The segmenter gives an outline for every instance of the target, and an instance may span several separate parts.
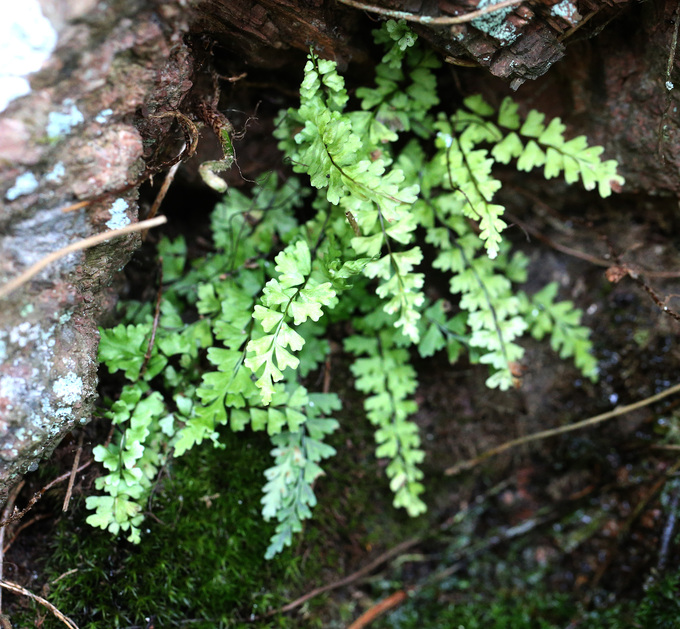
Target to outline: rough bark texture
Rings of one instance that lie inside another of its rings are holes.
[[[59,31],[59,45],[46,67],[32,79],[32,94],[11,103],[0,119],[0,277],[7,280],[48,254],[92,234],[123,225],[137,218],[137,188],[134,184],[144,172],[144,139],[135,125],[138,109],[145,107],[176,109],[189,88],[192,62],[180,32],[187,30],[178,6],[164,3],[165,25],[145,2],[110,3],[56,3],[46,11]],[[0,336],[0,487],[2,494],[19,474],[36,466],[68,430],[90,419],[96,394],[98,333],[96,323],[101,313],[115,302],[108,288],[114,274],[125,265],[139,241],[138,234],[60,259],[1,302],[3,320]],[[100,199],[87,208],[65,214],[61,209],[79,200]]]
[[[336,2],[319,0],[208,0],[204,2],[121,0],[107,4],[86,0],[70,3],[45,0],[45,12],[59,32],[59,45],[46,67],[32,78],[32,93],[13,102],[0,116],[0,281],[5,282],[45,255],[89,235],[136,220],[138,184],[159,160],[173,119],[154,119],[149,114],[179,110],[191,117],[197,99],[208,97],[213,87],[207,64],[222,74],[276,70],[268,80],[283,82],[300,70],[309,46],[358,74],[373,63],[370,33],[376,17]],[[416,31],[449,61],[454,82],[464,89],[482,90],[495,100],[500,92],[518,88],[518,100],[564,118],[573,134],[584,133],[608,147],[608,154],[620,161],[629,191],[673,195],[679,192],[680,146],[678,142],[676,90],[665,87],[675,5],[662,0],[639,5],[627,1],[564,0],[558,4],[543,0],[465,24],[444,27],[413,24]],[[1,302],[3,319],[0,344],[0,495],[18,475],[37,464],[66,432],[91,417],[96,387],[97,320],[116,300],[109,284],[140,241],[136,235],[61,259]],[[383,6],[423,15],[457,15],[476,8],[475,0],[458,3],[429,0],[383,1]],[[66,214],[60,209],[80,200],[94,200],[90,207]],[[566,59],[549,71],[566,53]]]

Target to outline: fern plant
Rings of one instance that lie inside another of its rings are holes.
[[[376,85],[355,91],[360,103],[352,103],[335,63],[310,52],[300,92],[300,106],[281,113],[275,133],[284,154],[309,187],[293,176],[280,185],[273,174],[260,179],[251,197],[231,190],[211,215],[215,252],[188,265],[184,239],[163,240],[159,247],[165,283],[154,343],[149,342],[155,322],[151,307],[128,303],[124,324],[102,332],[100,358],[112,372],[122,370],[129,383],[107,412],[118,429],[110,444],[96,448],[95,456],[110,472],[96,483],[107,495],[89,497],[90,523],[138,542],[144,502],[158,469],[170,455],[179,456],[206,439],[220,447],[218,426],[267,431],[272,441],[273,466],[267,471],[262,502],[264,518],[278,522],[266,556],[273,556],[292,541],[315,505],[314,482],[323,472],[320,463],[336,453],[324,440],[339,426],[340,399],[333,393],[310,391],[307,376],[321,365],[329,352],[328,323],[341,322],[352,331],[344,340],[344,350],[355,358],[351,368],[357,390],[364,395],[366,418],[375,426],[376,456],[389,460],[386,470],[396,505],[414,516],[424,512],[423,451],[414,418],[417,374],[410,361],[415,352],[426,358],[444,350],[452,363],[466,350],[471,361],[489,366],[488,386],[504,390],[516,384],[512,367],[525,353],[519,339],[528,332],[539,340],[549,335],[551,346],[594,381],[598,370],[580,311],[570,302],[558,302],[556,283],[531,296],[516,287],[526,280],[528,259],[503,240],[504,208],[494,198],[502,183],[493,176],[493,165],[515,163],[520,172],[543,166],[546,179],[562,174],[568,183],[580,182],[604,196],[623,183],[613,160],[601,161],[602,147],[590,147],[582,136],[567,141],[559,118],[548,123],[534,110],[522,121],[516,104],[507,97],[496,111],[479,96],[470,96],[454,114],[431,113],[438,102],[434,70],[439,64],[433,54],[416,46],[416,36],[403,24],[389,21],[375,35],[386,51],[376,71]],[[426,297],[423,245],[434,249],[433,267],[449,275],[450,294],[446,300]],[[313,217],[299,223],[296,211],[305,202]]]

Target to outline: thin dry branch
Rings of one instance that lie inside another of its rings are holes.
[[[155,218],[128,225],[122,228],[111,230],[89,237],[65,247],[48,255],[30,267],[19,276],[0,287],[0,299],[5,297],[35,276],[41,271],[52,263],[70,253],[86,249],[111,239],[138,231],[158,226],[167,222],[166,216],[160,216]]]
[[[570,247],[551,239],[536,228],[518,218],[517,216],[509,212],[505,212],[505,216],[524,231],[554,249],[571,256],[588,262],[594,265],[609,268],[616,266],[612,260],[611,254],[609,259],[596,256],[587,253]],[[620,267],[626,270],[626,275],[630,274],[633,279],[639,275],[644,275],[647,277],[666,279],[680,277],[680,271],[658,270],[652,270],[636,264],[632,264],[620,263]]]
[[[67,512],[69,505],[72,493],[76,475],[82,453],[84,437],[84,432],[81,432],[74,461],[73,463],[68,485],[62,508],[62,512]]]
[[[13,522],[20,520],[42,497],[47,491],[57,484],[67,479],[71,476],[72,472],[68,472],[54,479],[39,491],[34,494],[25,508],[19,512],[15,510],[12,514],[0,521],[0,528],[4,527]],[[78,468],[75,473],[78,473],[85,469],[92,464],[93,460],[89,460]]]
[[[472,468],[491,457],[522,444],[551,437],[598,424],[609,419],[619,416],[649,405],[673,394],[680,392],[680,383],[679,383],[659,393],[634,403],[616,408],[611,411],[569,425],[543,431],[534,434],[508,441],[496,447],[490,449],[475,458],[459,463],[445,470],[445,475],[453,475]]]
[[[375,604],[364,613],[347,628],[350,629],[363,629],[368,626],[379,617],[399,605],[408,598],[408,593],[404,590],[398,590],[389,596]]]
[[[674,465],[655,481],[651,488],[647,491],[637,503],[617,533],[615,539],[609,541],[609,548],[605,550],[604,557],[600,562],[589,584],[589,592],[597,591],[598,585],[614,558],[616,548],[624,544],[626,539],[629,535],[634,522],[639,517],[656,494],[662,489],[669,479],[680,467],[680,461],[676,461]]]
[[[0,587],[7,589],[15,593],[24,595],[34,600],[48,609],[70,629],[78,629],[78,626],[71,620],[57,609],[55,606],[45,599],[35,594],[15,583],[2,580],[0,580]]]
[[[52,517],[53,514],[49,513],[44,513],[35,516],[26,522],[23,522],[14,532],[11,538],[4,546],[2,550],[3,554],[6,554],[10,548],[18,538],[22,531],[29,527],[35,523]],[[3,526],[2,531],[6,530]]]
[[[156,197],[147,217],[147,220],[155,217],[161,204],[165,197],[169,188],[173,181],[176,173],[182,162],[179,161],[170,168],[165,177],[162,185]],[[145,240],[148,233],[148,229],[146,229],[141,233],[142,240]],[[186,143],[182,148],[181,152],[185,151]]]
[[[139,374],[138,378],[142,378],[146,371],[152,354],[159,321],[161,301],[163,286],[163,262],[162,257],[159,260],[159,286],[157,294],[154,316],[151,333],[147,348]]]
[[[270,612],[266,615],[267,617],[282,613],[288,612],[300,606],[307,601],[325,592],[343,587],[369,574],[377,568],[377,567],[422,541],[422,537],[414,537],[399,544],[379,556],[367,565],[359,570],[335,582],[316,588],[281,608]]]
[[[19,493],[25,484],[23,480],[10,492],[3,514],[3,518],[7,518],[14,509],[14,505]],[[3,579],[4,563],[4,543],[5,527],[0,528],[0,579]],[[2,609],[2,591],[0,588],[0,613]]]
[[[60,210],[64,213],[72,212],[88,206],[96,201],[93,199],[90,199],[82,201],[66,206]]]
[[[337,0],[341,3],[358,9],[380,14],[396,19],[402,19],[408,21],[431,25],[451,25],[467,23],[478,18],[505,8],[517,5],[525,0],[504,0],[495,4],[458,16],[423,16],[407,12],[389,9],[352,0]]]

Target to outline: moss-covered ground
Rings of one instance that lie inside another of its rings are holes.
[[[114,540],[108,532],[93,529],[85,523],[84,496],[76,497],[72,511],[58,523],[48,549],[42,576],[49,585],[49,599],[81,628],[149,626],[160,627],[188,626],[205,628],[226,627],[250,620],[282,604],[293,593],[301,578],[299,567],[302,559],[290,551],[267,563],[263,558],[271,528],[263,522],[259,513],[261,492],[258,484],[269,458],[267,440],[249,439],[227,432],[224,436],[225,449],[199,448],[171,464],[159,482],[146,519],[144,542],[138,546]],[[17,618],[18,626],[30,626],[43,608],[33,605],[33,609]],[[258,626],[284,627],[292,625],[285,619],[259,620]],[[64,626],[49,614],[42,622],[45,628]]]

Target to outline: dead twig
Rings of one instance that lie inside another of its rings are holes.
[[[161,204],[165,197],[169,188],[173,181],[176,173],[182,162],[178,160],[168,171],[165,177],[162,185],[156,197],[147,217],[147,220],[155,217]],[[149,230],[145,229],[141,234],[142,240],[145,240]],[[182,147],[182,153],[186,145],[186,144]]]
[[[8,497],[7,503],[3,512],[3,518],[9,517],[10,513],[14,510],[14,505],[19,493],[25,484],[25,481],[22,480],[18,485],[13,488]],[[3,576],[4,560],[4,546],[5,526],[0,531],[0,580]],[[2,609],[2,592],[0,589],[0,613]]]
[[[5,554],[18,538],[22,531],[29,527],[33,524],[39,521],[52,517],[52,513],[44,513],[35,516],[28,521],[23,523],[17,528],[9,542],[5,545],[2,551]],[[3,531],[5,530],[3,527]]]
[[[194,122],[185,115],[178,111],[171,111],[158,114],[152,114],[148,117],[155,119],[160,119],[170,117],[175,118],[179,123],[182,128],[186,142],[178,155],[167,162],[161,164],[156,168],[159,170],[169,167],[181,161],[185,161],[194,155],[196,150],[199,138],[198,128]]]
[[[160,267],[159,273],[159,286],[156,300],[154,316],[151,333],[147,348],[139,374],[140,379],[146,371],[153,350],[160,314],[160,309],[163,286],[163,262],[162,257],[158,259]]]
[[[557,39],[560,43],[566,39],[583,26],[593,17],[599,12],[599,9],[590,12],[581,19],[581,21],[576,24],[560,35]]]
[[[422,541],[422,537],[414,537],[399,544],[379,556],[363,568],[335,582],[316,588],[304,595],[279,609],[268,612],[265,617],[288,612],[300,606],[309,600],[323,593],[346,586],[374,571],[377,567]]]
[[[62,508],[62,512],[67,512],[75,480],[77,470],[82,452],[84,436],[84,432],[81,432],[79,439],[75,457],[73,463],[68,485]]]
[[[363,629],[370,624],[380,616],[402,603],[409,596],[405,590],[398,590],[389,596],[375,604],[365,612],[355,621],[347,629]]]
[[[5,297],[25,283],[55,261],[71,253],[90,248],[105,241],[135,232],[164,224],[168,221],[164,215],[155,218],[143,221],[117,229],[103,232],[76,242],[46,256],[30,267],[17,277],[0,287],[0,299]]]
[[[78,572],[78,568],[73,568],[63,573],[52,581],[51,580],[50,585],[53,585],[57,583],[66,577],[77,572]]]
[[[495,12],[502,9],[520,4],[523,0],[504,0],[495,4],[458,16],[423,16],[407,12],[389,9],[352,0],[337,0],[341,3],[358,9],[387,16],[396,19],[402,19],[408,21],[424,24],[433,25],[453,25],[467,23],[485,15]]]
[[[16,511],[7,517],[0,521],[0,528],[4,528],[11,523],[20,520],[42,497],[47,491],[57,484],[67,479],[71,476],[72,472],[67,472],[53,480],[40,490],[34,494],[25,508],[20,511]],[[77,473],[87,468],[94,461],[90,460],[85,463],[77,469]]]
[[[604,559],[600,563],[593,577],[589,586],[589,591],[594,591],[610,565],[614,557],[614,551],[617,546],[621,545],[628,536],[633,523],[640,515],[652,499],[663,487],[668,480],[668,478],[680,468],[680,461],[677,461],[664,475],[657,479],[649,490],[638,502],[632,511],[617,534],[613,544],[606,550]]]
[[[512,222],[517,224],[521,229],[552,248],[566,254],[586,261],[595,265],[609,268],[613,266],[612,258],[618,259],[613,249],[613,245],[609,242],[610,254],[608,258],[595,256],[567,246],[553,240],[548,237],[535,227],[526,223],[510,212],[504,213]],[[529,199],[563,224],[566,220],[560,213],[535,194],[522,187],[504,183],[504,186],[508,187]],[[675,278],[680,277],[680,271],[652,270],[637,264],[630,264],[626,267],[630,272],[650,278]],[[592,228],[591,224],[587,224],[588,228]]]
[[[480,541],[476,542],[469,541],[464,547],[457,550],[451,560],[455,559],[455,563],[440,571],[430,575],[422,582],[396,592],[365,612],[349,629],[362,629],[379,616],[404,601],[408,595],[416,595],[426,587],[446,579],[470,563],[472,559],[480,554],[506,542],[524,535],[553,519],[555,515],[546,515],[542,517],[530,518],[512,527],[500,527],[494,530]]]
[[[669,308],[667,304],[668,298],[662,300],[653,288],[642,279],[641,275],[658,278],[673,278],[680,277],[680,271],[653,271],[634,264],[628,264],[620,260],[620,256],[615,254],[613,246],[609,243],[611,253],[609,260],[591,255],[559,243],[552,240],[533,227],[525,223],[510,213],[506,212],[506,216],[523,230],[552,248],[566,254],[586,261],[595,265],[607,267],[605,275],[609,282],[616,283],[628,276],[647,293],[655,304],[662,312],[680,322],[680,314]]]
[[[35,594],[15,583],[2,580],[0,580],[0,587],[31,598],[51,611],[55,617],[62,621],[65,625],[71,629],[78,629],[78,626],[71,620],[57,609],[55,606],[45,599]]]
[[[61,211],[64,213],[72,212],[88,206],[95,202],[95,199],[91,199],[89,200],[81,201],[64,207]]]
[[[609,240],[609,238],[605,236],[608,246],[610,250],[610,254],[615,263],[608,268],[605,274],[609,282],[616,283],[628,276],[646,292],[658,308],[665,314],[680,322],[680,314],[671,309],[667,306],[666,301],[662,301],[653,288],[644,281],[639,275],[646,274],[645,271],[634,266],[621,261],[621,257],[615,250],[613,245]]]
[[[636,283],[649,295],[652,300],[663,313],[671,317],[677,321],[680,321],[680,314],[668,307],[665,302],[657,294],[652,287],[642,280],[633,270],[628,267],[624,267],[628,274],[633,280]]]
[[[475,458],[459,463],[445,470],[445,475],[455,475],[463,471],[471,469],[489,458],[520,445],[592,426],[615,417],[619,416],[649,405],[676,393],[680,392],[680,383],[679,383],[659,393],[634,403],[616,408],[611,411],[569,425],[543,431],[508,441],[496,447],[490,449]]]
[[[605,267],[610,267],[612,263],[611,260],[607,260],[572,248],[557,242],[546,236],[536,228],[521,220],[511,213],[507,212],[504,215],[511,221],[533,237],[554,249],[573,257],[584,260],[595,265]]]
[[[662,444],[652,444],[651,448],[663,450],[674,451],[680,451],[680,445]]]

